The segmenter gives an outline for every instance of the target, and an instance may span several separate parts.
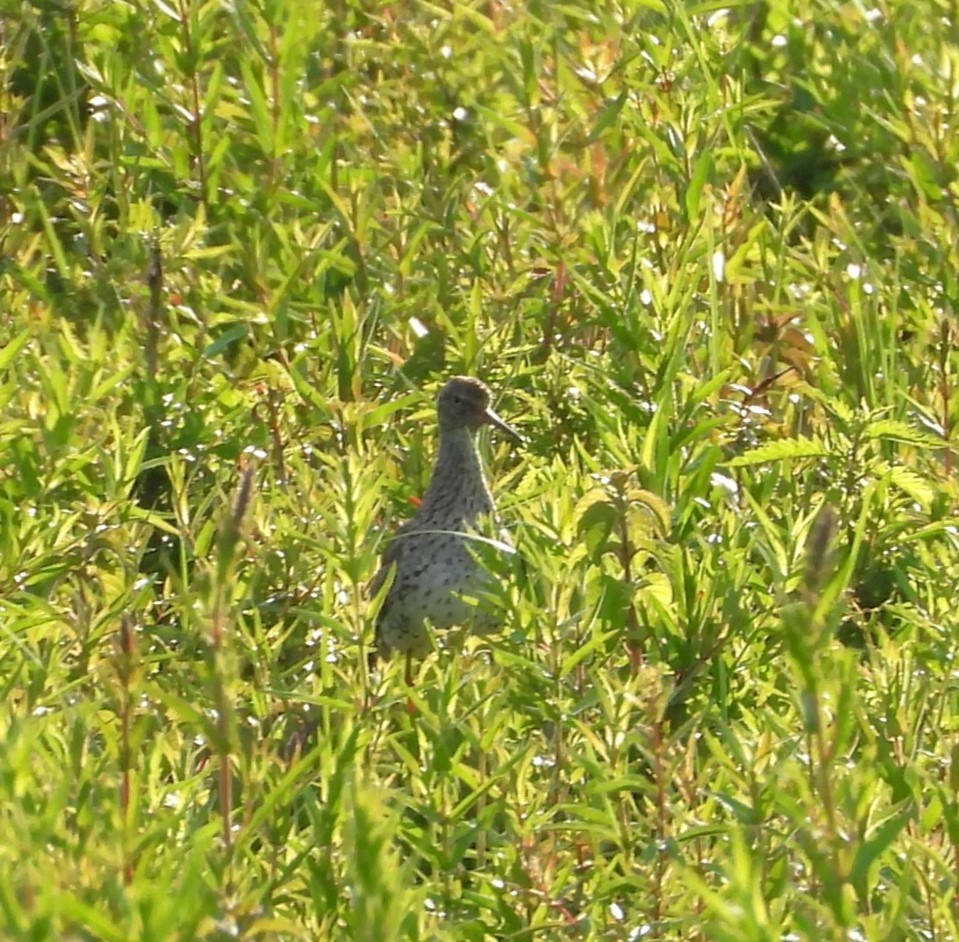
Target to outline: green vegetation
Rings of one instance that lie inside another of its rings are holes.
[[[187,0],[6,0],[0,33],[0,937],[12,940],[726,940],[947,940],[959,937],[959,526],[956,472],[959,270],[959,66],[954,3],[754,2],[393,3]],[[520,449],[492,435],[485,446],[501,510],[522,558],[503,578],[511,625],[502,637],[442,650],[422,663],[409,712],[400,661],[370,674],[370,578],[390,533],[425,486],[433,451],[432,392],[452,373],[480,375],[497,391],[496,409],[529,439]]]

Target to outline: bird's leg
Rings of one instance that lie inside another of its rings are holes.
[[[414,684],[412,669],[412,652],[408,651],[406,654],[405,669],[405,680],[408,688],[412,688]],[[407,714],[413,716],[416,712],[416,707],[410,694],[408,693],[406,706]]]

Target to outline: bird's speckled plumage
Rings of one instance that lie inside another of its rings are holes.
[[[381,567],[370,587],[375,595],[393,570],[393,580],[376,622],[376,648],[381,657],[395,651],[418,656],[428,652],[430,644],[425,625],[427,619],[438,630],[464,624],[479,633],[495,630],[501,623],[500,613],[462,599],[463,595],[475,597],[483,591],[488,575],[467,548],[480,520],[493,516],[494,505],[476,446],[476,432],[482,424],[491,424],[515,438],[519,436],[489,408],[490,392],[480,381],[465,377],[454,377],[443,387],[437,398],[439,446],[430,483],[417,514],[400,527],[383,556]]]

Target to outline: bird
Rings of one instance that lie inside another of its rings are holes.
[[[457,375],[446,382],[437,395],[438,447],[429,485],[416,514],[400,526],[383,555],[379,569],[369,586],[374,598],[392,573],[392,580],[375,619],[375,657],[386,658],[394,651],[406,655],[405,681],[412,687],[412,659],[426,654],[432,648],[426,622],[441,630],[463,625],[477,633],[488,633],[502,627],[503,615],[481,598],[492,577],[474,555],[479,524],[495,517],[495,507],[477,447],[476,434],[483,425],[492,426],[517,443],[523,438],[491,409],[489,388],[477,379]],[[510,552],[509,543],[486,540]],[[480,598],[477,605],[463,597]]]

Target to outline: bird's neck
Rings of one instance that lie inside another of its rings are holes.
[[[459,514],[470,523],[477,515],[492,511],[492,501],[480,459],[473,430],[459,428],[440,430],[438,451],[430,483],[422,503],[421,515],[435,514],[452,517]]]

